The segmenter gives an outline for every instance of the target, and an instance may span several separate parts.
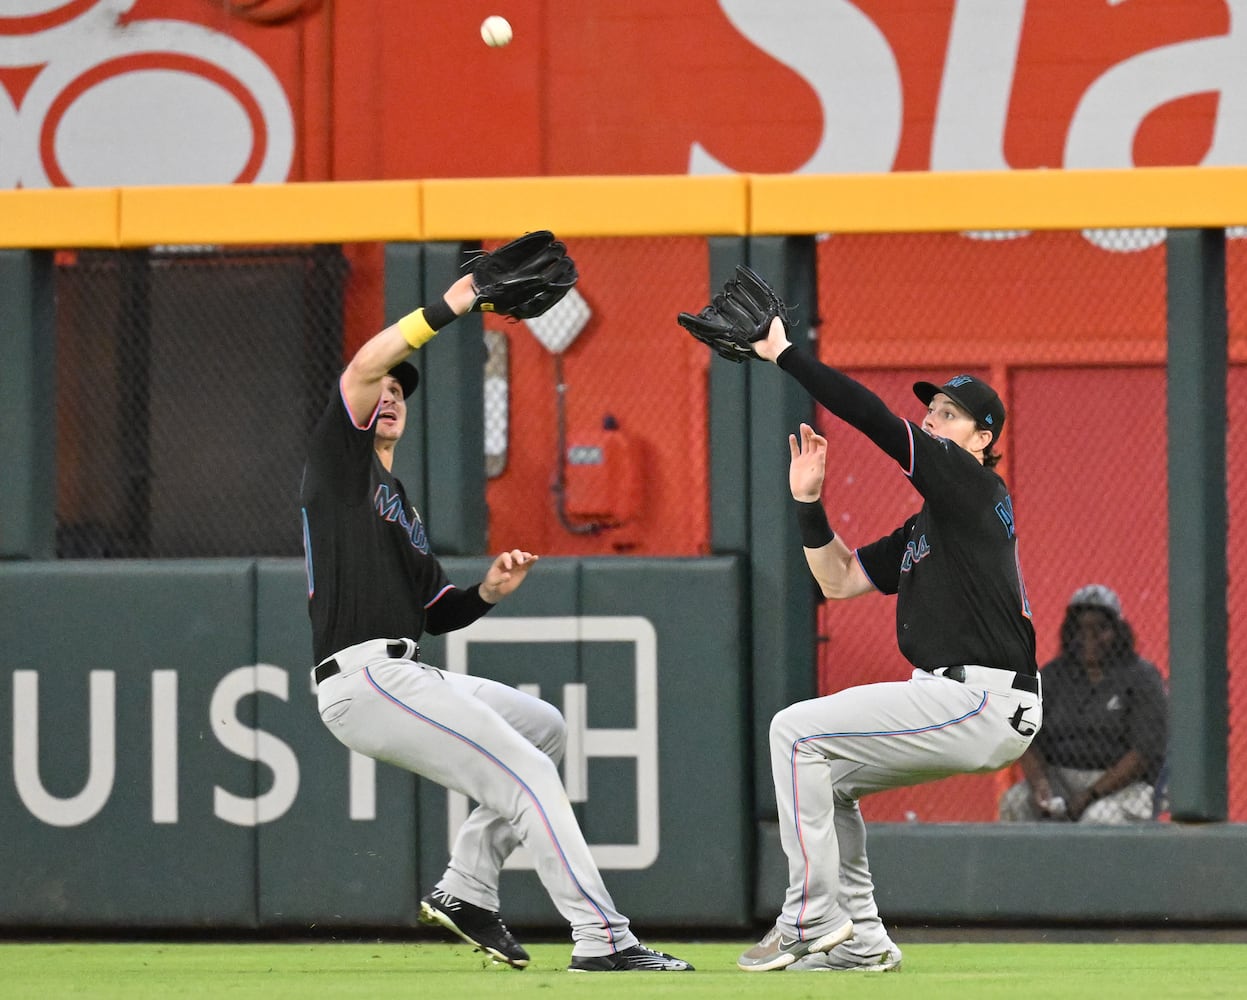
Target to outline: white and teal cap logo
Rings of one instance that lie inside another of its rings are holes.
[[[913,387],[916,396],[925,404],[929,404],[936,394],[942,392],[973,417],[979,427],[992,432],[992,444],[998,439],[1004,425],[1006,414],[1003,404],[995,390],[987,382],[968,374],[958,374],[940,386],[930,382],[916,382]]]

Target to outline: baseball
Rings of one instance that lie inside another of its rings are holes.
[[[510,24],[504,17],[497,15],[491,15],[482,22],[480,30],[481,37],[489,47],[504,47],[512,40],[512,29]]]

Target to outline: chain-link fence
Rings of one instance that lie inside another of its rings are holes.
[[[57,380],[54,419],[57,443],[57,552],[62,558],[99,557],[296,556],[302,551],[296,511],[306,438],[341,365],[344,291],[348,270],[338,247],[315,246],[227,252],[189,248],[63,253],[55,270]]]
[[[709,460],[707,386],[708,353],[674,324],[679,312],[708,300],[707,245],[703,237],[574,239],[567,242],[581,275],[577,288],[547,315],[521,324],[487,318],[491,346],[487,374],[486,433],[490,548],[496,551],[518,545],[549,555],[699,555],[707,552],[709,536]]]
[[[1227,542],[1229,581],[1227,597],[1230,725],[1229,730],[1229,818],[1239,821],[1247,820],[1247,659],[1241,643],[1242,623],[1247,620],[1247,589],[1232,557],[1239,542],[1247,542],[1240,529],[1247,503],[1247,409],[1247,227],[1227,229],[1227,307],[1230,336],[1230,366],[1227,382]]]

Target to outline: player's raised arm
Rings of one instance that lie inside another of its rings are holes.
[[[469,311],[489,312],[517,319],[527,319],[542,315],[568,293],[578,279],[577,269],[564,244],[547,229],[525,234],[491,252],[481,252],[466,264],[467,272],[452,284],[438,300],[414,311],[380,332],[360,348],[342,376],[341,388],[357,424],[369,418],[380,397],[383,378],[412,352],[423,346],[442,328]]]
[[[789,318],[787,306],[765,279],[750,268],[738,264],[734,278],[697,314],[682,312],[677,320],[689,333],[727,359],[738,363],[749,359],[771,361],[797,379],[820,405],[862,432],[905,469],[911,466],[909,422],[894,414],[873,392],[843,373],[819,362],[812,354],[794,348],[787,336]]]
[[[797,379],[815,400],[835,416],[862,432],[890,457],[905,469],[911,465],[911,440],[908,422],[891,411],[877,395],[849,376],[820,362],[815,356],[790,344],[784,331],[773,324],[771,334],[764,343],[778,367]]]
[[[828,522],[821,498],[828,441],[803,422],[800,427],[800,439],[795,435],[789,435],[791,460],[789,473],[790,489],[795,503],[804,552],[808,565],[824,596],[833,599],[852,598],[875,589],[851,551],[833,532]]]
[[[397,365],[430,340],[437,332],[470,309],[474,300],[473,277],[469,272],[458,279],[438,301],[417,309],[376,334],[359,349],[343,373],[340,384],[344,398],[356,423],[361,425],[369,419],[381,395],[383,378]]]

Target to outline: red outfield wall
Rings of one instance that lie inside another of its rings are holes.
[[[784,4],[782,15],[760,0],[657,0],[550,2],[542,0],[138,0],[24,0],[0,15],[0,128],[9,140],[0,162],[0,186],[71,186],[199,182],[720,172],[857,172],[1217,164],[1245,163],[1243,0],[912,0],[812,0]],[[479,22],[501,9],[512,22],[516,38],[506,49],[489,49],[478,38]]]

